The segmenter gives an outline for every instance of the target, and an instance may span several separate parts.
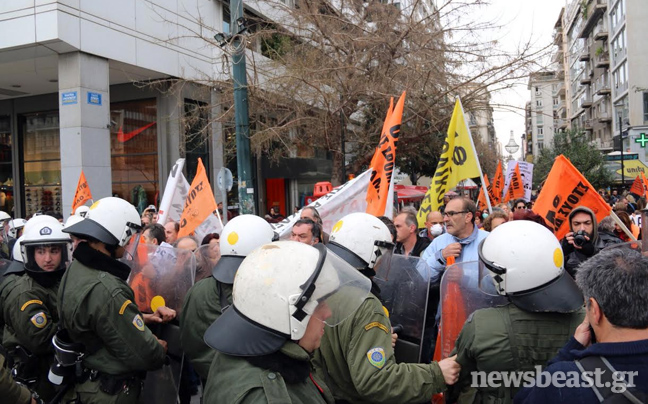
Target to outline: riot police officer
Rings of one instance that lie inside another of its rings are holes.
[[[187,293],[180,318],[182,348],[190,359],[195,370],[202,379],[206,380],[215,351],[206,345],[204,341],[204,335],[209,326],[220,316],[224,307],[231,305],[232,301],[232,287],[235,275],[244,258],[256,248],[262,245],[272,242],[275,236],[272,226],[266,220],[254,215],[241,215],[232,219],[226,224],[220,237],[220,242],[221,257],[212,270],[212,276],[204,279],[195,284]],[[208,245],[200,248],[208,255]]]
[[[583,319],[583,295],[572,278],[564,268],[564,256],[559,241],[546,227],[530,221],[520,220],[501,224],[479,246],[479,255],[485,280],[494,283],[497,294],[508,297],[509,303],[503,306],[477,310],[467,319],[455,344],[457,360],[462,366],[459,382],[453,388],[453,395],[461,403],[511,403],[515,394],[520,386],[489,387],[487,383],[478,388],[469,386],[475,382],[471,372],[483,371],[487,377],[489,372],[512,372],[533,371],[535,366],[543,366],[563,347]]]
[[[326,382],[332,390],[337,401],[359,403],[408,403],[429,402],[434,394],[444,391],[447,384],[455,383],[460,368],[452,358],[429,364],[396,363],[392,346],[391,323],[377,295],[379,291],[374,284],[372,291],[348,320],[335,327],[326,329],[320,347],[316,352],[314,361],[318,371],[325,375]],[[374,216],[364,213],[354,213],[344,217],[334,225],[327,247],[370,279],[375,275],[374,266],[378,258],[390,253],[393,247],[391,234],[385,224]]]
[[[65,330],[71,342],[84,345],[82,364],[85,370],[81,376],[77,377],[72,388],[66,395],[66,399],[76,399],[84,403],[138,403],[144,371],[159,369],[165,361],[166,343],[157,339],[146,326],[140,312],[134,303],[134,294],[126,282],[130,272],[130,266],[117,260],[125,255],[125,246],[141,227],[141,220],[135,208],[123,199],[108,196],[94,203],[82,221],[64,229],[68,233],[82,239],[74,251],[74,260],[63,278],[58,296],[61,328]],[[63,331],[55,337],[63,337]]]
[[[57,329],[58,320],[57,301],[57,294],[61,280],[71,259],[71,238],[62,231],[64,227],[55,219],[49,221],[39,220],[39,224],[31,227],[20,242],[21,252],[24,263],[25,274],[16,280],[2,304],[3,318],[7,324],[2,344],[9,354],[13,363],[14,377],[34,390],[43,398],[47,400],[51,399],[57,390],[48,381],[47,376],[53,357],[51,340]]]
[[[319,346],[325,326],[342,322],[362,304],[370,289],[370,282],[347,263],[326,249],[322,243],[313,246],[293,241],[280,241],[260,247],[247,256],[239,268],[233,286],[233,306],[224,312],[206,332],[205,339],[209,345],[218,351],[213,360],[206,385],[204,400],[205,404],[228,403],[333,403],[333,398],[323,381],[311,373],[310,354]]]

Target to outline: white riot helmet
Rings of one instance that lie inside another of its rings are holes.
[[[91,208],[85,205],[83,205],[78,207],[77,207],[74,213],[75,216],[79,216],[83,218],[85,218],[87,214],[90,209]]]
[[[71,259],[71,240],[70,235],[63,233],[63,225],[56,220],[56,223],[46,222],[32,226],[24,234],[20,243],[22,256],[26,271],[44,272],[43,271],[51,272],[59,270],[64,270]],[[51,268],[41,268],[36,261],[35,256],[35,251],[40,247],[44,247],[59,246],[61,253],[61,260]]]
[[[27,221],[26,220],[21,218],[17,218],[9,221],[9,228],[8,235],[12,238],[18,238],[18,233],[25,225]]]
[[[51,224],[53,227],[56,223],[60,225],[60,223],[57,219],[53,217],[48,215],[44,215],[40,214],[41,215],[35,215],[30,219],[26,223],[23,229],[23,235],[31,231],[31,229],[38,227],[44,224]]]
[[[24,263],[21,250],[21,242],[24,238],[24,236],[20,236],[16,241],[13,246],[12,250],[12,254],[11,256],[12,260]]]
[[[261,246],[246,257],[237,272],[233,287],[233,306],[224,312],[209,328],[205,334],[205,342],[213,348],[230,355],[241,356],[265,355],[278,351],[288,339],[296,341],[304,336],[309,321],[321,321],[330,326],[340,323],[360,306],[370,291],[371,282],[347,263],[320,244],[313,246],[293,241],[281,241]]]
[[[381,220],[374,216],[369,214],[360,212],[350,214],[344,217],[335,224],[330,235],[327,247],[357,269],[362,270],[369,270],[367,276],[374,276],[373,269],[379,257],[383,256],[392,252],[394,245],[392,242],[392,236],[388,228]]]
[[[121,198],[111,197],[106,197],[95,202],[90,208],[84,220],[64,229],[64,232],[74,235],[80,238],[91,238],[99,241],[109,246],[118,247],[123,247],[127,244],[131,237],[137,233],[141,228],[141,221],[140,216],[134,206]]]
[[[4,211],[0,211],[0,223],[11,219],[11,216],[5,212]]]
[[[78,223],[85,219],[84,218],[83,216],[71,215],[73,216],[68,217],[64,224],[64,228],[66,229],[77,223]]]
[[[267,221],[260,217],[254,215],[246,214],[235,217],[226,224],[220,236],[220,249],[221,257],[213,269],[212,274],[218,281],[229,284],[233,284],[235,275],[238,268],[245,257],[258,247],[276,240],[276,234],[271,226]]]
[[[560,243],[551,231],[537,223],[525,220],[517,220],[502,224],[492,231],[480,244],[478,249],[480,261],[493,279],[498,294],[507,296],[511,302],[523,310],[533,312],[551,312],[568,313],[580,309],[584,302],[583,296],[573,279],[564,269],[564,256]]]

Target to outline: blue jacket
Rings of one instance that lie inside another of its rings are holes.
[[[585,348],[572,337],[566,345],[561,349],[556,357],[548,362],[548,366],[543,373],[553,374],[557,372],[562,372],[567,375],[567,380],[571,379],[569,372],[581,373],[574,361],[589,356],[604,356],[616,371],[632,371],[637,372],[633,378],[634,388],[648,394],[648,340],[617,343],[597,343]],[[514,398],[514,403],[555,403],[586,404],[599,402],[593,389],[589,387],[558,387],[550,384],[546,387],[528,387],[521,390]],[[585,383],[584,379],[580,378],[580,383]],[[565,379],[560,383],[565,384]],[[626,381],[631,381],[626,377]]]
[[[442,256],[442,250],[451,243],[459,242],[462,246],[461,254],[456,258],[456,262],[463,262],[476,261],[479,259],[478,254],[478,248],[479,244],[489,233],[474,226],[473,232],[467,238],[460,239],[448,233],[445,233],[435,238],[420,257],[426,261],[432,270],[431,279],[431,283],[438,283],[442,276],[446,266],[446,261]]]

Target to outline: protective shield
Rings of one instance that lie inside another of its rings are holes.
[[[194,283],[196,267],[196,259],[193,251],[174,248],[164,242],[161,246],[138,244],[133,255],[128,263],[132,269],[128,282],[135,294],[135,302],[142,313],[155,313],[159,307],[165,306],[176,311],[176,319],[166,323],[160,323],[146,324],[158,338],[167,342],[167,354],[170,359],[170,363],[160,370],[148,373],[144,387],[145,391],[150,392],[151,396],[143,395],[148,399],[155,396],[154,402],[164,404],[175,404],[177,400],[177,394],[181,378],[184,374],[183,369],[184,355],[180,346],[180,334],[179,325],[177,320],[181,313],[183,301],[188,291]]]
[[[375,268],[376,274],[374,281],[380,289],[381,300],[388,311],[392,327],[396,330],[401,329],[398,333],[399,337],[395,349],[395,356],[398,362],[421,363],[422,345],[430,286],[430,269],[425,261],[417,257],[409,257],[397,254],[379,258]]]
[[[440,326],[441,358],[445,358],[449,356],[462,329],[464,324],[470,315],[475,311],[482,308],[497,307],[508,303],[508,299],[495,293],[493,285],[490,288],[486,285],[493,284],[491,275],[482,275],[489,278],[481,279],[478,261],[458,263],[447,268],[441,281],[441,322]],[[490,294],[485,293],[482,289],[488,290]]]
[[[196,271],[195,282],[197,282],[212,275],[212,270],[218,262],[221,256],[219,240],[215,240],[207,244],[199,247],[195,252],[196,264]]]

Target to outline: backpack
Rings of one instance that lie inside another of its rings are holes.
[[[593,373],[597,369],[602,369],[603,372],[600,378],[601,386],[591,386],[600,403],[611,404],[625,404],[630,403],[635,404],[648,403],[648,394],[642,392],[633,387],[627,387],[627,380],[619,381],[615,380],[612,376],[616,371],[605,357],[599,356],[589,356],[575,362],[577,366],[583,375],[583,380],[586,380],[584,373],[587,372]],[[615,386],[618,387],[624,387],[623,391],[615,392],[611,389]]]

